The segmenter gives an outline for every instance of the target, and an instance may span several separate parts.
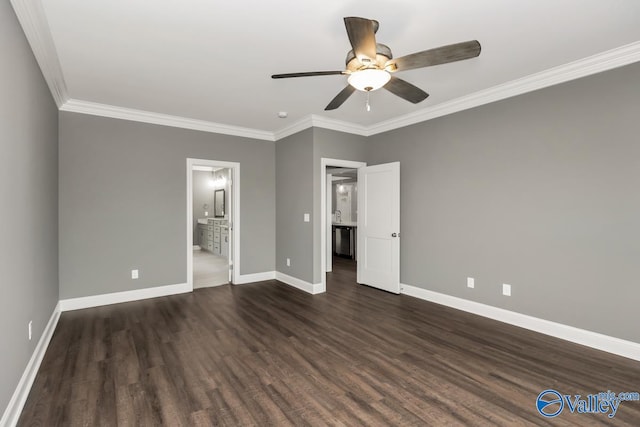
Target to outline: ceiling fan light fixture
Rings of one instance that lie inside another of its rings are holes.
[[[367,92],[376,90],[381,88],[389,81],[391,77],[390,73],[384,70],[371,68],[373,69],[366,69],[353,72],[348,78],[348,83],[358,90]]]

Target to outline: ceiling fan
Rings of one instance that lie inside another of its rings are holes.
[[[407,55],[393,60],[391,49],[387,46],[376,42],[375,35],[379,27],[378,21],[357,17],[345,17],[344,20],[348,36],[353,49],[347,53],[346,62],[346,71],[323,71],[277,74],[270,76],[274,79],[315,76],[336,75],[348,75],[348,85],[326,106],[325,110],[334,110],[343,104],[356,89],[369,93],[382,87],[394,94],[406,100],[415,104],[425,100],[429,95],[421,89],[392,75],[397,72],[437,65],[463,60],[479,56],[481,49],[480,43],[476,40],[452,44]]]

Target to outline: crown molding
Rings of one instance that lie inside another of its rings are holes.
[[[312,115],[308,115],[295,122],[273,133],[274,139],[276,141],[287,137],[307,129],[314,126],[313,121]]]
[[[274,140],[276,141],[312,127],[316,127],[364,136],[368,136],[368,129],[364,126],[353,123],[320,116],[312,114],[304,117],[290,125],[274,132]]]
[[[348,133],[364,136],[369,136],[370,134],[369,128],[365,126],[353,123],[324,117],[316,115],[311,115],[313,126],[316,127],[338,131]]]
[[[68,95],[67,88],[54,44],[42,4],[39,0],[10,0],[13,8],[25,34],[56,104],[60,108],[68,99]]]
[[[640,41],[623,46],[521,78],[465,96],[395,118],[378,123],[367,128],[367,136],[389,131],[450,114],[515,96],[616,68],[640,61]]]
[[[270,141],[274,141],[274,135],[272,132],[223,124],[201,120],[146,111],[127,108],[73,99],[70,99],[60,107],[60,111],[65,111],[119,119],[162,125],[174,127],[216,133],[235,136],[251,138]]]

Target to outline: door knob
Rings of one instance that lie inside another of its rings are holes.
[[[391,237],[396,237],[399,235],[397,233],[393,233],[392,232]]]

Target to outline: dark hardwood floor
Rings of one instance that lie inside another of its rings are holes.
[[[567,394],[588,394],[603,391],[640,391],[640,363],[413,298],[390,294],[356,284],[352,261],[335,258],[334,271],[329,277],[326,294],[312,296],[275,281],[256,284],[198,289],[195,293],[63,313],[25,406],[19,425],[69,426],[292,425],[408,425],[640,425],[640,402],[623,402],[614,418],[592,414],[571,414],[566,410],[556,418],[546,419],[537,413],[534,402],[541,391],[552,388]]]

